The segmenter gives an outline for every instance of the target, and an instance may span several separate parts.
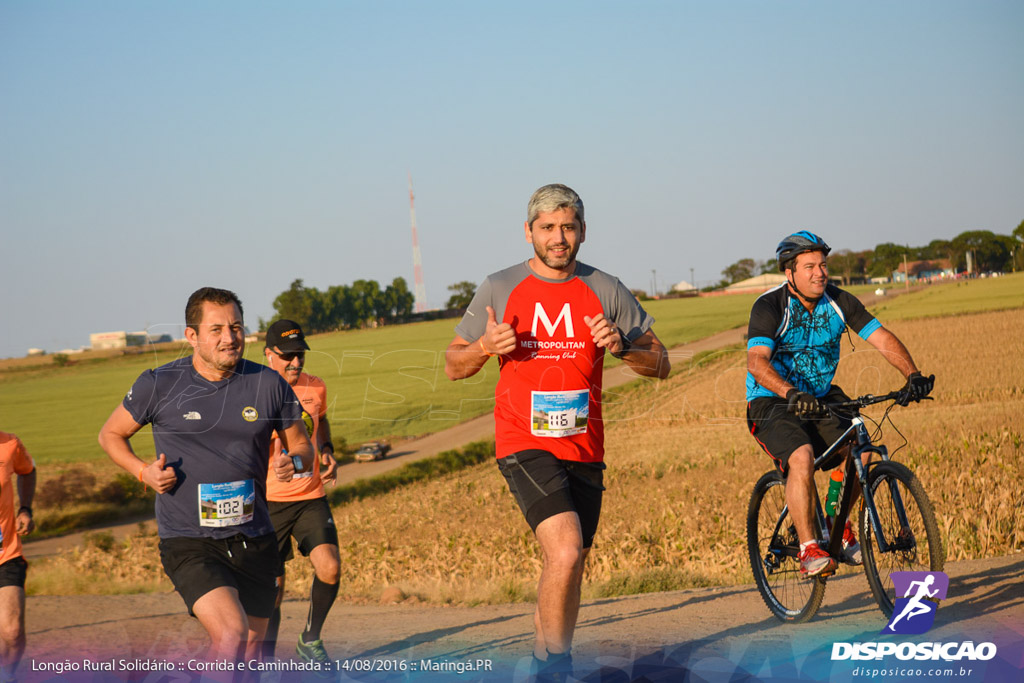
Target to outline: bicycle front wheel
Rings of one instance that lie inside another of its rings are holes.
[[[944,564],[944,555],[940,535],[933,508],[919,480],[908,468],[900,463],[889,461],[873,466],[868,475],[868,487],[872,496],[883,538],[888,547],[884,552],[869,519],[866,505],[861,506],[859,521],[864,570],[871,590],[879,606],[887,618],[891,617],[896,597],[891,574],[898,571],[941,571]]]
[[[782,622],[801,623],[808,621],[817,611],[822,601],[826,584],[821,578],[805,579],[800,572],[800,562],[797,558],[800,543],[790,515],[786,510],[785,481],[777,471],[767,472],[756,484],[748,506],[747,525],[748,552],[755,582],[762,598],[773,614]]]

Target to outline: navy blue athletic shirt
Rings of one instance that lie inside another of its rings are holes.
[[[787,283],[762,294],[753,304],[748,330],[748,350],[756,346],[766,346],[772,351],[770,363],[781,377],[798,389],[820,398],[828,392],[839,361],[841,336],[847,325],[865,340],[882,325],[870,314],[855,296],[830,284],[811,312],[796,297],[791,295]],[[758,397],[776,397],[774,393],[758,384],[748,371],[746,385],[748,402]]]
[[[189,356],[141,373],[122,403],[138,424],[151,424],[157,455],[165,453],[168,464],[176,469],[177,484],[170,492],[158,495],[155,506],[160,538],[191,537],[226,538],[240,533],[253,538],[273,531],[266,505],[266,480],[272,432],[280,431],[301,418],[301,408],[290,386],[278,373],[262,365],[242,360],[230,377],[213,383],[197,373]],[[200,485],[204,485],[204,503],[200,506]]]

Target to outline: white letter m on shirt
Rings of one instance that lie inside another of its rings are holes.
[[[574,338],[574,330],[571,315],[570,303],[565,303],[553,324],[552,324],[540,302],[535,302],[535,309],[532,327],[532,337],[537,338],[538,322],[541,322],[549,335],[553,337],[558,326],[564,319],[566,330],[566,336],[569,338]]]

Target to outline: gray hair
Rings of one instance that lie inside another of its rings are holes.
[[[582,225],[584,221],[584,206],[582,200],[576,192],[564,184],[549,184],[540,188],[533,193],[528,204],[528,214],[527,223],[531,228],[539,213],[546,213],[565,208],[571,208],[575,210],[575,215]]]

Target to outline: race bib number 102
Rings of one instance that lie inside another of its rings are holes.
[[[250,479],[236,482],[205,484],[199,484],[199,509],[200,525],[206,527],[221,527],[241,525],[252,520],[254,515],[255,499],[254,481]]]

